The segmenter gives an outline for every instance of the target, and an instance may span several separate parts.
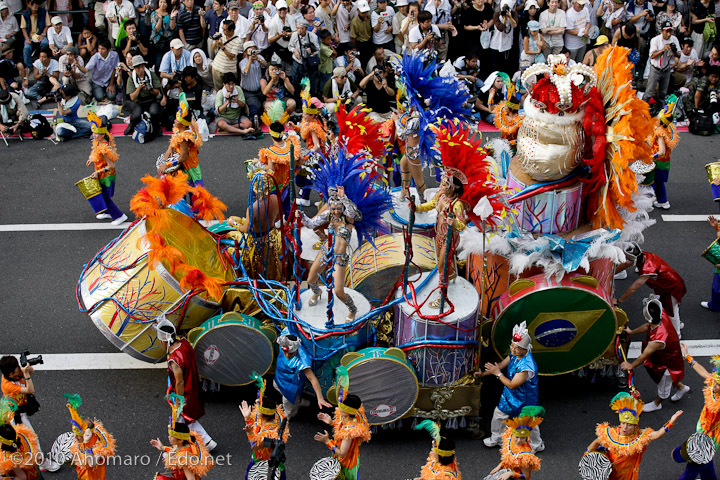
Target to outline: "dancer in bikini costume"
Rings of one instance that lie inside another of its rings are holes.
[[[596,440],[588,446],[587,452],[604,451],[612,463],[612,472],[609,480],[637,480],[639,475],[639,467],[644,453],[650,443],[664,436],[673,426],[683,412],[679,409],[660,430],[655,431],[651,428],[641,428],[637,425],[644,406],[643,401],[625,392],[621,392],[611,400],[610,407],[619,414],[620,426],[612,427],[606,422],[598,425],[596,429]]]

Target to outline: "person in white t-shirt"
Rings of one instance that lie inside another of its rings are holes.
[[[58,57],[66,52],[68,47],[73,46],[73,40],[71,32],[69,28],[63,25],[62,19],[58,16],[54,16],[51,20],[52,27],[48,29],[48,34],[47,36],[50,48],[54,57]]]
[[[546,59],[551,54],[559,54],[564,44],[564,40],[563,36],[566,28],[566,13],[559,8],[559,0],[549,0],[548,5],[549,8],[541,13],[539,19],[542,34],[545,41],[545,46],[543,53]]]
[[[435,43],[440,40],[441,36],[440,31],[437,25],[432,24],[432,14],[424,10],[418,13],[418,25],[410,29],[409,38],[410,45],[414,52],[427,51],[435,54],[436,47]]]
[[[372,39],[375,46],[380,46],[391,51],[395,52],[395,46],[392,33],[393,29],[393,19],[395,12],[388,4],[388,0],[378,0],[377,3],[378,8],[371,13],[371,25],[373,30]]]
[[[120,26],[125,19],[136,19],[136,13],[133,3],[128,0],[111,0],[105,6],[105,15],[110,27],[109,34],[112,43],[116,41]]]
[[[682,40],[681,47],[680,56],[676,58],[673,75],[673,85],[676,90],[688,84],[692,81],[694,74],[694,68],[704,66],[705,62],[699,59],[697,51],[693,48],[694,44],[693,39],[688,37]]]
[[[586,40],[589,29],[591,25],[589,12],[585,7],[589,0],[573,0],[572,7],[567,10],[566,15],[566,27],[564,39],[565,47],[569,50],[571,58],[578,63],[583,61],[586,49]]]
[[[26,97],[37,101],[38,104],[42,103],[49,99],[54,92],[61,86],[59,79],[60,75],[58,61],[52,58],[50,48],[44,48],[40,50],[39,57],[33,64],[33,78],[36,83],[26,91]]]
[[[350,36],[350,22],[357,14],[356,8],[351,0],[343,0],[336,2],[330,14],[335,18],[336,31],[339,39],[339,50],[350,48],[354,48]]]
[[[662,33],[656,36],[650,41],[649,56],[650,70],[647,82],[647,87],[643,99],[648,100],[653,97],[660,101],[664,101],[667,92],[671,77],[672,69],[676,62],[676,58],[680,58],[680,46],[678,40],[673,34],[673,28],[671,22],[667,21],[662,24]]]

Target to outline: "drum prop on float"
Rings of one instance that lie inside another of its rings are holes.
[[[179,271],[171,275],[164,263],[158,264],[155,269],[150,269],[147,263],[148,243],[142,239],[152,225],[147,225],[152,220],[142,220],[135,223],[119,237],[106,247],[86,266],[79,283],[78,290],[81,307],[87,310],[94,324],[120,350],[140,360],[155,363],[165,359],[166,350],[157,339],[154,328],[156,318],[163,315],[180,330],[189,330],[200,325],[218,311],[220,305],[201,294],[187,298],[189,293],[181,289]],[[217,252],[217,244],[212,236],[195,220],[175,210],[168,210],[165,225],[153,232],[161,235],[167,244],[180,250],[185,257],[187,265],[198,268],[206,275],[232,281],[235,275],[228,262],[223,262]]]
[[[379,235],[390,234],[403,233],[403,229],[409,225],[410,211],[408,199],[400,198],[401,187],[391,188],[393,205],[392,209],[384,214],[382,219],[383,227],[377,231]],[[426,212],[416,212],[414,224],[413,233],[434,238],[437,212],[434,208]],[[410,194],[414,197],[417,206],[423,202],[415,187],[410,187]],[[425,190],[426,198],[431,199],[438,190],[434,188]]]
[[[509,350],[513,327],[525,319],[532,341],[532,352],[541,375],[552,375],[570,372],[586,366],[601,356],[615,339],[616,321],[610,293],[600,286],[594,277],[573,273],[565,275],[561,281],[539,275],[515,281],[495,304],[492,315],[495,320],[492,333],[493,346],[503,359]]]
[[[378,425],[389,424],[407,415],[412,409],[417,399],[419,389],[417,377],[413,367],[407,359],[403,351],[397,348],[368,348],[345,354],[342,358],[340,363],[347,368],[351,391],[362,399],[368,421],[372,425]],[[334,386],[328,390],[327,397],[331,403],[337,404],[337,393]]]
[[[463,278],[459,277],[449,282],[447,292],[449,301],[454,305],[454,312],[442,318],[441,321],[427,320],[414,311],[417,309],[406,301],[397,304],[395,308],[395,345],[405,351],[410,361],[415,367],[421,386],[442,386],[451,385],[472,370],[477,348],[477,324],[479,296],[473,285]],[[440,291],[437,287],[440,275],[434,274],[422,290],[416,293],[418,306],[424,303],[419,313],[426,317],[439,315],[439,310],[431,308],[429,304]],[[430,273],[423,273],[416,285],[421,285]]]
[[[236,386],[245,385],[253,382],[251,375],[257,371],[261,376],[269,371],[275,359],[275,343],[277,335],[274,327],[266,325],[253,317],[233,312],[229,312],[209,319],[201,326],[190,331],[186,337],[194,348],[199,375],[221,385]]]

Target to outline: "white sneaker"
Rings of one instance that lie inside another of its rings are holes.
[[[488,437],[483,440],[484,445],[489,448],[491,448],[498,447],[500,444],[492,439],[492,437]]]
[[[61,467],[61,465],[55,462],[49,458],[46,458],[43,463],[39,465],[39,469],[44,472],[54,472],[58,471]]]
[[[311,204],[310,200],[308,199],[297,198],[296,201],[297,204],[303,206],[310,206]]]
[[[112,218],[111,215],[110,215],[106,213],[100,213],[96,215],[96,219],[101,220],[109,219]]]
[[[217,446],[217,442],[211,439],[208,443],[205,444],[206,448],[207,448],[208,452],[212,452]]]
[[[622,270],[622,271],[614,275],[614,279],[617,280],[622,280],[627,279],[628,273],[627,275],[627,270]]]
[[[111,222],[112,225],[120,225],[128,219],[127,215],[125,214],[122,215],[122,216],[116,219]]]
[[[673,395],[671,397],[671,401],[676,402],[680,400],[684,395],[690,391],[690,388],[687,384],[683,389],[679,390]]]
[[[644,406],[643,411],[643,413],[647,413],[659,410],[663,409],[662,408],[662,404],[657,404],[653,401],[654,402],[650,402]]]
[[[703,308],[709,309],[709,302],[705,301],[704,301],[700,303]]]
[[[656,201],[654,201],[653,204],[654,207],[661,208],[667,210],[671,209],[670,208],[670,203],[668,202],[660,203]]]
[[[544,451],[546,447],[545,447],[544,443],[542,443],[535,449],[534,449],[533,453],[538,453]]]

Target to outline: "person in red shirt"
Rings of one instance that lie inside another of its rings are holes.
[[[167,356],[169,384],[167,394],[173,393],[185,397],[185,405],[181,415],[184,422],[188,424],[189,428],[200,435],[208,451],[214,450],[218,445],[205,430],[198,420],[205,414],[204,406],[200,397],[200,384],[194,350],[186,339],[178,339],[174,325],[162,316],[156,327],[157,336],[168,352]]]
[[[684,378],[684,360],[679,339],[669,317],[665,312],[661,303],[655,295],[644,301],[645,305],[643,312],[647,323],[633,330],[626,327],[624,332],[630,335],[645,333],[647,337],[643,343],[642,354],[631,363],[625,360],[619,367],[624,370],[631,370],[643,363],[650,376],[658,385],[657,398],[652,402],[645,405],[644,412],[650,412],[662,409],[662,402],[669,397],[674,401],[679,401],[691,388],[680,381]],[[670,397],[672,388],[676,388],[676,393]]]
[[[620,304],[628,299],[643,285],[650,287],[659,298],[663,308],[669,317],[679,337],[683,325],[680,320],[679,311],[679,306],[687,290],[684,282],[679,273],[660,257],[649,252],[644,252],[634,243],[625,250],[627,260],[616,269],[616,274],[634,265],[639,277],[625,292],[615,303]]]

